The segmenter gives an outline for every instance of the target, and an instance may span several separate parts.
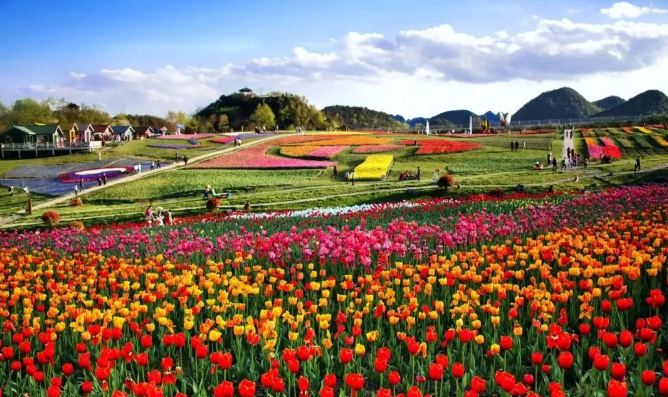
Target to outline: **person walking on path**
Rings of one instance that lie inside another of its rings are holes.
[[[337,167],[338,166],[334,165],[333,170],[333,176],[336,180],[337,176]]]
[[[137,163],[137,169],[139,174],[141,174],[142,167],[141,163]]]
[[[151,161],[150,168],[151,171],[155,169],[155,161]]]
[[[356,178],[356,174],[354,170],[353,170],[351,174],[352,187],[353,186],[355,185]]]
[[[349,183],[350,173],[349,171],[346,171],[344,177],[345,175],[346,184],[348,184]]]
[[[75,184],[74,188],[75,196],[78,196],[79,192],[79,189],[77,184]]]
[[[524,151],[526,147],[526,143],[524,140],[522,143],[522,150]]]
[[[107,178],[106,173],[103,173],[102,177],[103,185],[106,186],[107,182]]]
[[[566,158],[562,159],[562,162],[561,171],[564,171],[566,167],[566,159],[564,159]]]
[[[97,182],[98,182],[98,186],[102,186],[102,177],[98,175]]]
[[[157,169],[161,169],[160,161],[159,160],[155,160],[156,165]]]
[[[420,181],[421,177],[421,170],[419,166],[417,169],[417,180]]]
[[[634,168],[634,175],[638,173],[637,172],[641,170],[641,160],[639,156],[635,161]]]
[[[552,159],[552,163],[553,171],[557,172],[557,162],[556,157]]]
[[[82,177],[79,182],[79,188],[82,193],[84,190],[84,180]]]
[[[184,158],[183,156],[184,166],[187,166],[188,160],[187,156],[184,156]]]

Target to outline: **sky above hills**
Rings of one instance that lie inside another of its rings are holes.
[[[0,0],[5,33],[0,36],[0,97],[6,103],[25,96],[65,98],[72,102],[102,105],[108,112],[150,113],[162,116],[168,110],[193,111],[221,95],[247,86],[259,92],[286,91],[303,95],[319,107],[335,104],[364,106],[407,117],[432,116],[447,109],[470,109],[481,114],[488,110],[513,112],[541,92],[569,85],[593,101],[613,94],[628,98],[648,89],[668,89],[668,1],[650,2],[489,0],[452,1],[345,0],[317,2],[292,0],[276,1],[265,0],[240,2],[201,0],[195,2],[144,0],[104,2],[73,0],[69,2]]]

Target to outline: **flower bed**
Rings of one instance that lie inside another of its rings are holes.
[[[622,131],[626,132],[627,133],[632,133],[634,132],[632,127],[621,127]]]
[[[191,147],[191,145],[179,144],[150,144],[147,146],[153,148],[166,149],[170,149],[177,150],[186,149],[190,147]]]
[[[335,135],[294,135],[292,136],[284,137],[273,140],[272,144],[279,146],[290,145],[295,145],[304,144],[308,145],[312,142],[339,138],[341,136]]]
[[[357,180],[381,180],[387,177],[393,164],[394,158],[392,155],[371,155],[366,158],[364,162],[355,168],[355,172]]]
[[[341,152],[349,148],[349,146],[343,145],[337,146],[324,146],[318,147],[307,154],[307,157],[316,158],[327,159],[331,159],[337,155]]]
[[[266,137],[277,135],[273,132],[266,132],[264,133],[245,133],[237,134],[236,137],[237,138],[241,140]]]
[[[588,137],[589,135],[589,129],[585,128],[582,128],[580,129],[583,136],[584,137]]]
[[[440,154],[463,152],[480,148],[483,146],[477,143],[440,139],[425,139],[416,141],[419,147],[415,154],[419,155]],[[414,146],[416,140],[404,140],[400,143],[407,146]]]
[[[634,127],[639,131],[647,134],[651,134],[652,132],[652,131],[644,127]]]
[[[280,154],[285,156],[294,157],[304,157],[310,152],[318,148],[317,146],[284,146],[280,148]]]
[[[213,143],[222,144],[227,144],[232,142],[236,139],[235,138],[234,136],[223,136],[225,137],[220,137],[211,139],[212,144]]]
[[[595,140],[592,138],[585,138],[585,140],[590,160],[591,159],[599,159],[604,155],[604,151],[602,147],[596,144]]]
[[[384,144],[380,145],[365,145],[357,147],[352,152],[358,154],[363,154],[382,153],[391,152],[400,150],[405,147],[401,145],[389,144]]]
[[[335,165],[335,162],[300,159],[291,159],[269,155],[265,152],[270,148],[266,145],[260,145],[244,149],[217,157],[207,161],[190,166],[189,168],[198,169],[216,168],[225,169],[296,169],[319,168],[324,168]]]
[[[346,137],[341,137],[321,140],[311,141],[304,143],[305,145],[318,146],[351,146],[374,145],[387,144],[391,142],[393,138],[382,138],[370,136],[350,136]]]
[[[610,139],[606,137],[602,137],[601,139],[600,137],[602,144],[603,142],[603,148],[604,154],[614,159],[618,159],[622,158],[622,155],[620,150]]]
[[[665,148],[668,147],[668,141],[662,137],[657,135],[656,134],[653,138],[659,145]]]
[[[74,171],[61,174],[58,178],[61,182],[68,183],[79,183],[82,179],[85,181],[96,181],[100,177],[106,175],[107,179],[110,179],[133,173],[135,168],[131,167],[110,167],[108,168],[102,168],[87,170]]]
[[[207,138],[215,136],[214,134],[208,133],[203,133],[201,134],[193,134],[171,135],[164,135],[158,136],[154,139],[167,140],[179,140],[200,139]]]
[[[0,266],[4,337],[0,352],[3,395],[58,396],[98,395],[111,397],[140,396],[298,396],[335,396],[452,396],[455,388],[467,396],[562,396],[579,394],[596,396],[661,395],[668,388],[665,337],[668,188],[660,185],[620,189],[563,200],[551,196],[453,204],[450,200],[426,200],[410,206],[364,211],[345,218],[335,226],[321,226],[322,218],[306,217],[303,229],[291,217],[271,232],[261,227],[277,224],[267,219],[258,220],[253,231],[238,226],[240,219],[232,219],[227,230],[218,223],[196,223],[171,227],[78,230],[73,227],[24,232],[0,232]]]

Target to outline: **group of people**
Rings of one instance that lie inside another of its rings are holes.
[[[13,196],[15,192],[15,190],[14,186],[9,186],[7,190],[10,196]],[[22,191],[26,193],[27,194],[29,194],[29,190],[28,187],[23,186],[22,188],[18,190],[18,194],[19,193]]]
[[[151,170],[160,169],[161,169],[161,165],[159,160],[153,160],[152,162],[151,160],[150,168]]]
[[[510,143],[510,147],[511,151],[519,151],[520,145],[521,144],[517,141],[511,141]],[[522,142],[522,149],[523,151],[526,147],[526,142]]]
[[[238,147],[241,146],[241,139],[239,137],[235,137],[234,140],[234,147]]]
[[[354,186],[356,181],[357,176],[355,170],[353,169],[350,171],[346,171],[345,174],[346,183],[352,182],[352,186]]]
[[[400,173],[399,178],[400,181],[415,180],[420,181],[421,179],[421,170],[419,166],[416,173],[414,173],[410,171],[404,171]],[[437,172],[436,170],[435,173]]]
[[[107,178],[106,173],[101,174],[103,175],[98,175],[97,181],[99,186],[105,185],[106,187],[107,182]]]
[[[140,174],[142,169],[142,166],[140,162],[134,164],[134,173],[136,174]]]
[[[146,221],[150,227],[155,222],[157,226],[172,225],[174,222],[171,209],[165,211],[160,207],[157,208],[156,211],[153,211],[152,205],[149,205],[145,213],[146,217]]]

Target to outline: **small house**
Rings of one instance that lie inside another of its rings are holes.
[[[79,125],[78,126],[78,136],[77,138],[79,142],[89,142],[93,140],[93,136],[94,130],[92,125],[90,124],[81,124]]]
[[[136,139],[142,139],[149,138],[153,136],[154,132],[153,128],[149,126],[145,126],[141,127],[138,127],[134,128],[134,134],[133,138]]]
[[[78,127],[76,123],[61,123],[59,124],[65,136],[65,140],[68,142],[74,142],[77,140],[78,136]]]
[[[92,135],[94,140],[102,140],[106,141],[111,139],[113,131],[110,125],[92,125],[93,133]]]
[[[154,130],[154,133],[157,134],[162,135],[166,135],[168,132],[169,131],[167,127],[166,126],[162,126],[162,127],[156,130]]]
[[[33,125],[17,126],[15,125],[0,134],[0,142],[7,144],[20,144],[32,146],[39,145],[48,146],[63,146],[65,137],[65,135],[59,125]]]
[[[121,126],[115,126],[111,127],[112,131],[112,136],[115,141],[132,141],[135,131],[132,126],[128,125],[123,125]]]
[[[245,87],[241,89],[240,88],[239,93],[243,96],[253,96],[254,94],[253,90],[247,87]]]

